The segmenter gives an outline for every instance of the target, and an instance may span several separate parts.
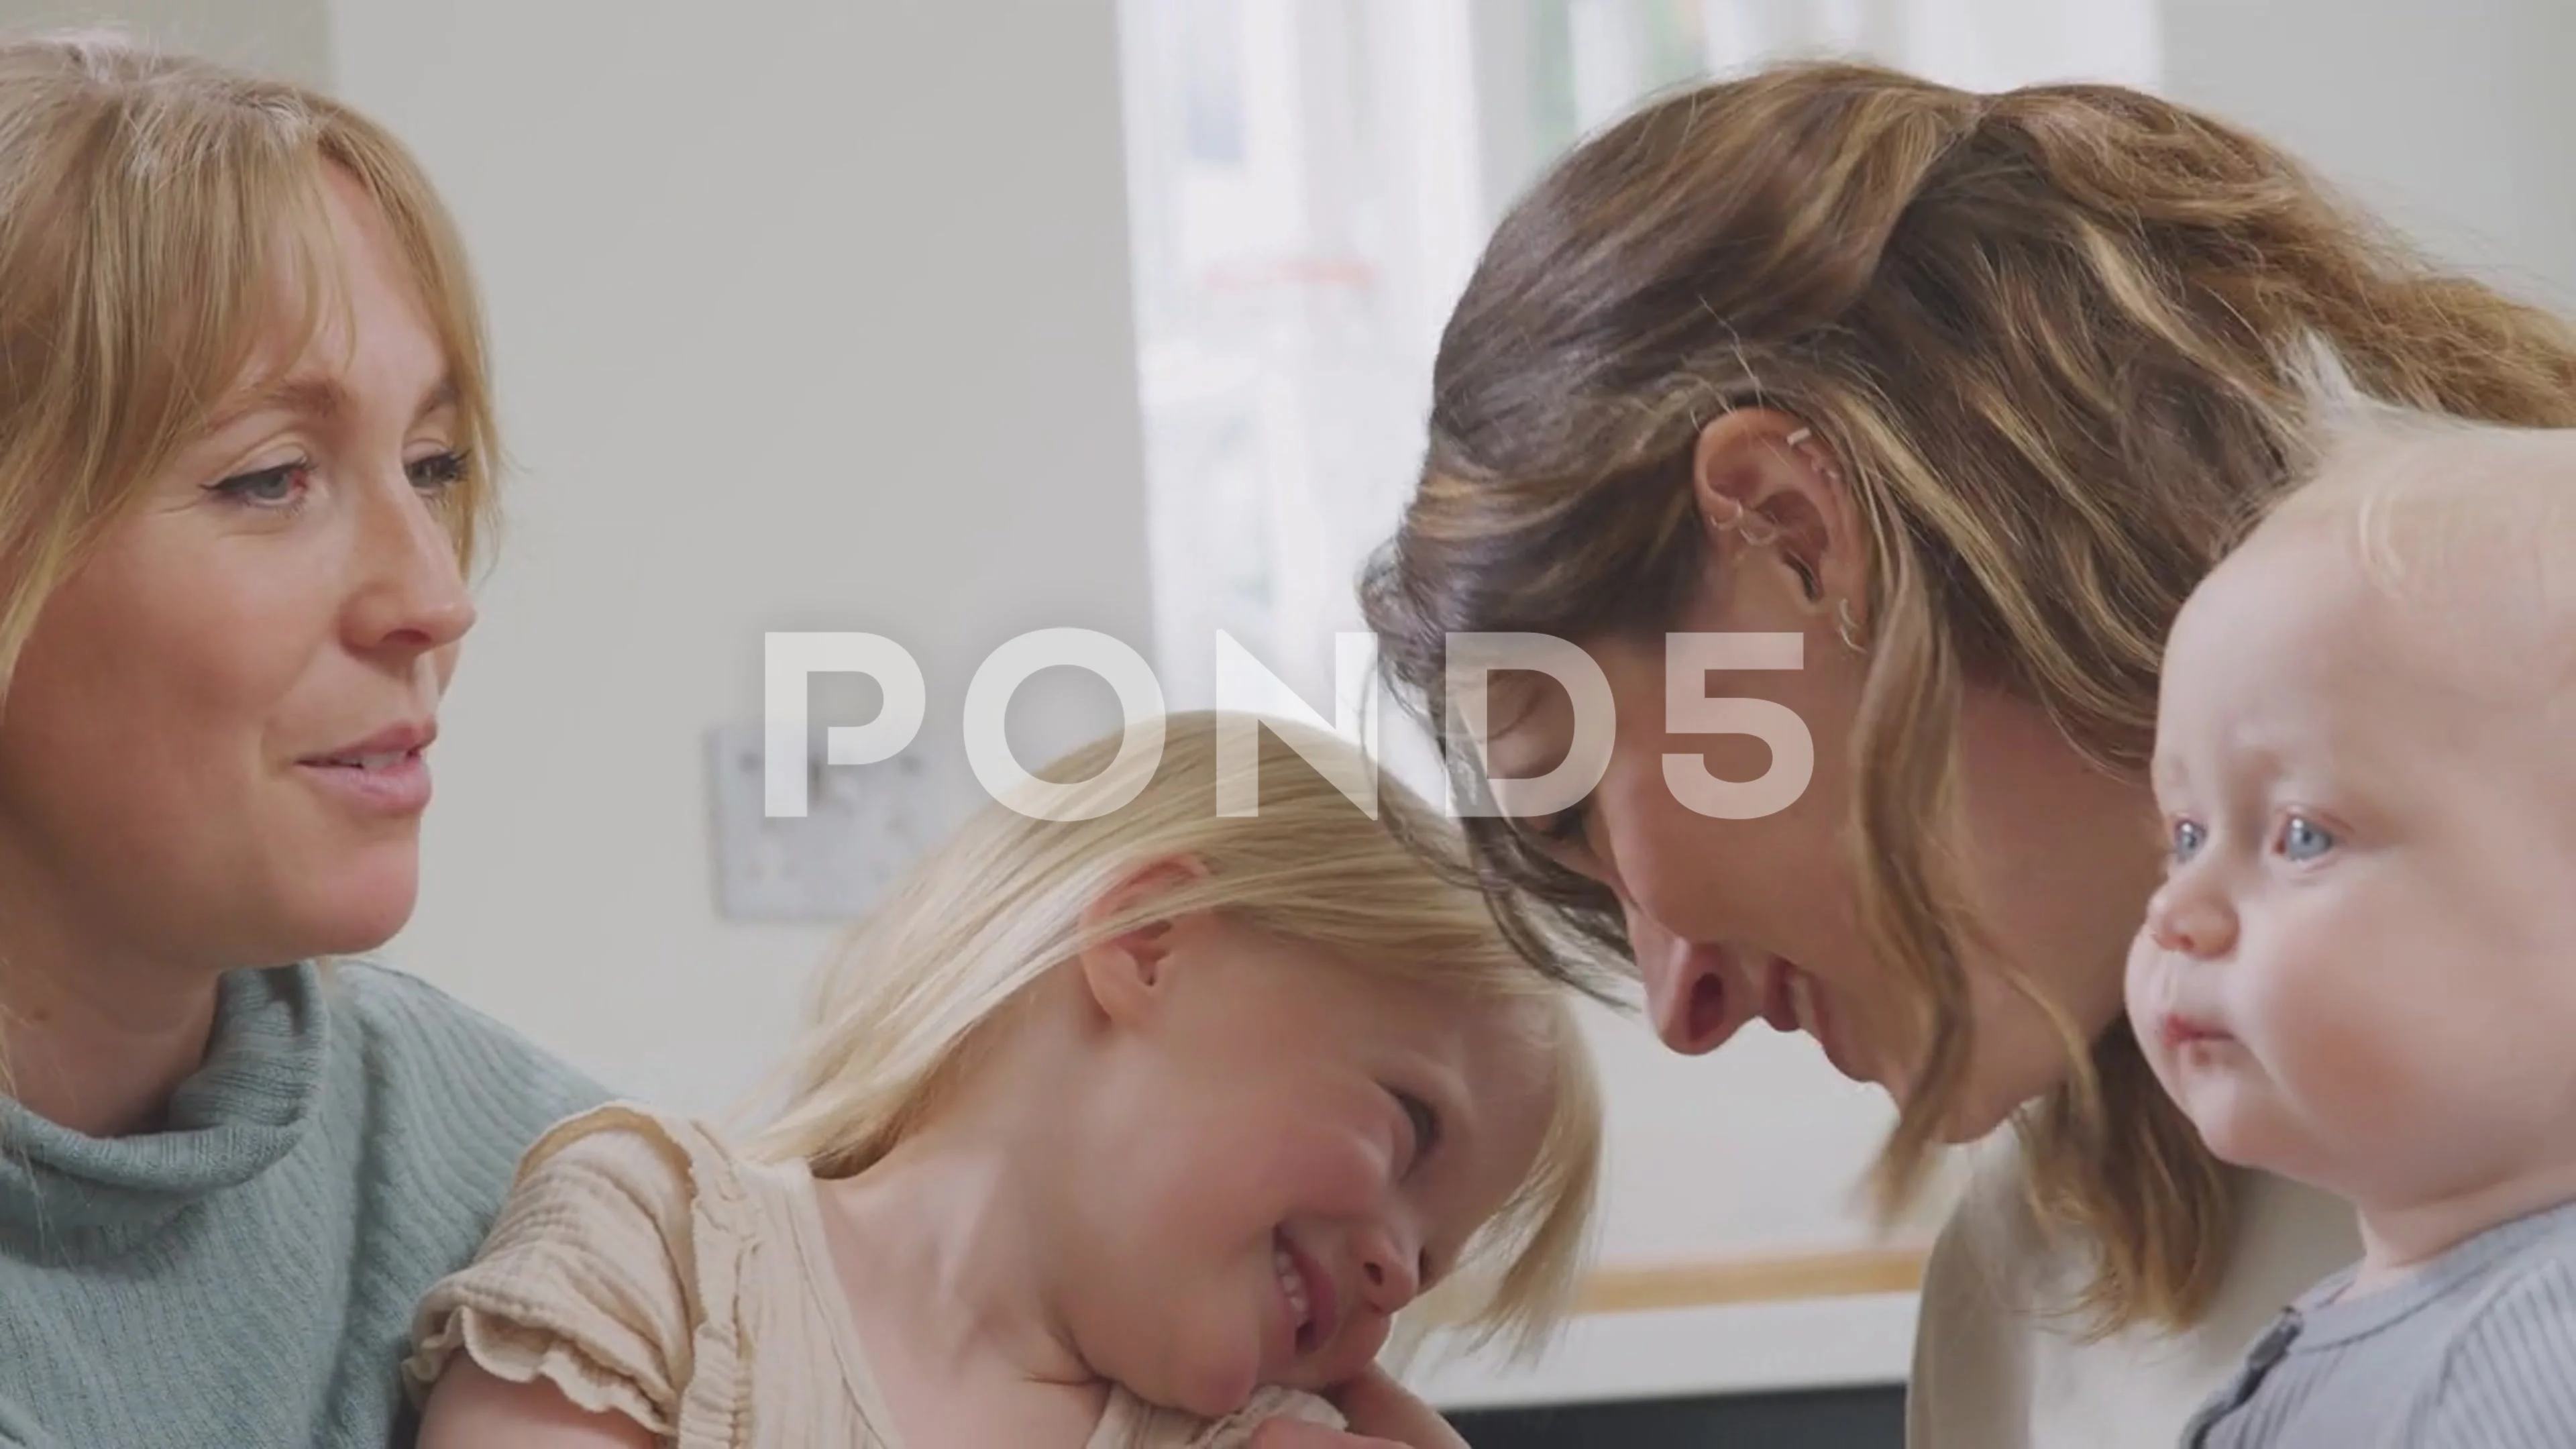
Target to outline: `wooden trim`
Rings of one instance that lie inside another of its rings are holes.
[[[1591,1273],[1578,1298],[1578,1313],[1605,1314],[1919,1291],[1926,1250],[1917,1246],[1891,1246],[1801,1254],[1600,1268]]]

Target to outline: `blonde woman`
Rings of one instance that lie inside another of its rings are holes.
[[[1218,715],[1165,720],[1161,750],[1122,755],[1113,737],[1045,771],[1117,806],[1089,819],[1040,819],[996,802],[946,846],[847,944],[774,1126],[747,1149],[671,1115],[616,1104],[566,1124],[538,1145],[482,1259],[431,1292],[411,1373],[429,1391],[424,1445],[475,1449],[624,1444],[713,1449],[970,1444],[1102,1449],[1237,1445],[1269,1418],[1339,1423],[1320,1395],[1368,1378],[1396,1315],[1445,1281],[1469,1325],[1536,1343],[1571,1291],[1600,1153],[1596,1089],[1564,996],[1516,957],[1476,891],[1445,882],[1397,838],[1430,839],[1422,808],[1385,780],[1374,819],[1343,791],[1374,768],[1340,741],[1277,725],[1229,762]],[[1236,779],[1255,813],[1221,813]]]
[[[1437,359],[1425,470],[1402,527],[1367,587],[1367,609],[1399,681],[1435,706],[1449,633],[1528,630],[1573,639],[1603,668],[1617,712],[1607,771],[1586,799],[1542,818],[1473,821],[1479,855],[1525,921],[1565,924],[1629,951],[1663,1042],[1682,1053],[1714,1051],[1755,1019],[1813,1034],[1844,1072],[1883,1085],[1901,1108],[1883,1183],[1900,1194],[1936,1146],[1999,1135],[1932,1257],[1909,1408],[1916,1449],[2164,1448],[2278,1307],[2358,1250],[2350,1212],[2278,1177],[2222,1168],[2155,1084],[2121,1011],[2123,953],[2159,876],[2162,837],[2146,776],[2163,633],[2247,504],[2281,485],[2301,432],[2296,366],[2322,341],[2373,394],[2428,409],[2515,424],[2576,424],[2576,337],[2558,320],[2425,264],[2340,207],[2276,149],[2212,119],[2119,87],[2062,85],[1980,96],[1865,66],[1797,65],[1687,91],[1646,107],[1567,157],[1505,219],[1458,303]],[[1798,635],[1802,668],[1711,675],[1705,693],[1776,701],[1811,733],[1814,775],[1787,808],[1738,820],[1695,813],[1666,782],[1675,758],[1740,783],[1773,767],[1762,741],[1667,728],[1667,633],[1741,631]],[[1500,778],[1539,776],[1571,747],[1566,696],[1527,677],[1523,698],[1498,700],[1490,769]]]
[[[418,1295],[468,1258],[499,1207],[515,1161],[544,1126],[601,1094],[512,1036],[416,981],[360,964],[310,964],[380,945],[412,911],[429,747],[442,691],[474,615],[462,572],[492,501],[492,426],[476,300],[452,226],[418,168],[380,128],[323,97],[90,36],[0,43],[0,901],[0,1442],[53,1449],[114,1445],[379,1445],[408,1442],[397,1366]]]

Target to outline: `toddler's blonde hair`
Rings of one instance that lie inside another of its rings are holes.
[[[976,815],[846,939],[824,980],[816,1024],[788,1066],[787,1108],[755,1145],[764,1157],[805,1161],[823,1178],[860,1173],[916,1130],[975,1056],[1000,1011],[1053,967],[1146,921],[1205,911],[1327,950],[1363,969],[1480,998],[1528,998],[1549,1008],[1552,1108],[1535,1169],[1473,1241],[1440,1305],[1476,1343],[1508,1336],[1524,1354],[1540,1346],[1570,1307],[1582,1267],[1601,1154],[1600,1091],[1566,992],[1531,969],[1506,940],[1485,901],[1418,852],[1455,835],[1396,780],[1380,777],[1373,820],[1337,785],[1378,767],[1344,740],[1272,719],[1188,712],[1166,718],[1160,756],[1119,758],[1118,736],[1078,749],[1041,773],[1054,780],[1085,780],[1085,796],[1103,803],[1133,789],[1135,798],[1091,820],[1038,819],[997,801]],[[1156,863],[1184,860],[1203,869],[1165,892],[1085,926],[1086,909]],[[1257,815],[1220,814],[1220,777],[1256,768]],[[1256,735],[1257,746],[1231,758],[1218,744],[1227,731]]]

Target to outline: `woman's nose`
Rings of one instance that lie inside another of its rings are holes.
[[[1754,1015],[1751,984],[1736,979],[1721,953],[1698,946],[1664,929],[1630,905],[1625,910],[1628,935],[1656,1032],[1669,1049],[1685,1055],[1706,1054],[1728,1041]]]
[[[361,583],[348,619],[354,646],[364,653],[390,649],[410,656],[442,649],[458,642],[473,626],[477,613],[456,550],[455,538],[444,521],[404,480],[371,499],[358,560]]]
[[[2149,902],[2147,916],[2149,935],[2158,947],[2169,952],[2203,958],[2223,956],[2233,949],[2237,923],[2232,909],[2218,890],[2189,876],[2177,876],[2157,891]]]

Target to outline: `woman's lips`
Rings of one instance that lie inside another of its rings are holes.
[[[1801,1030],[1797,1001],[1796,968],[1774,956],[1768,959],[1762,968],[1762,990],[1757,1016],[1775,1031],[1786,1033]]]
[[[1871,1079],[1857,1069],[1844,1054],[1827,995],[1814,977],[1793,963],[1772,956],[1763,969],[1760,1018],[1777,1032],[1803,1032],[1816,1042],[1831,1065],[1844,1076],[1857,1082]]]
[[[432,793],[431,779],[424,755],[417,750],[399,753],[338,756],[299,762],[297,769],[332,796],[365,811],[399,817],[417,815],[426,809]]]

